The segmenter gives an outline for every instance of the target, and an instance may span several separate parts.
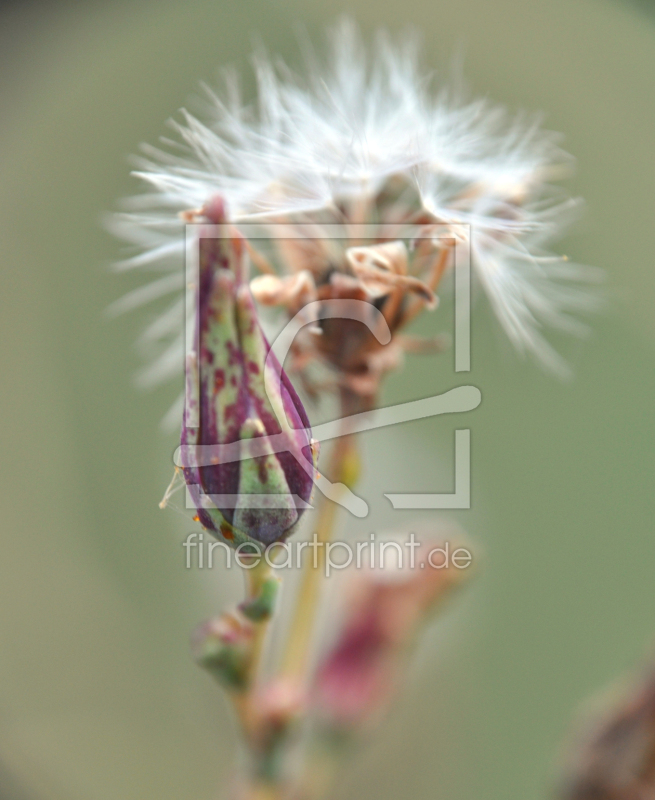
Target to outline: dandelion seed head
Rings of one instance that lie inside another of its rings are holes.
[[[538,117],[511,116],[486,100],[467,100],[450,87],[439,88],[420,65],[415,35],[397,41],[380,32],[368,49],[354,24],[345,20],[330,33],[328,57],[323,61],[308,52],[302,77],[259,54],[254,61],[257,84],[256,102],[244,104],[233,72],[225,72],[222,92],[204,86],[202,120],[184,110],[172,124],[173,136],[158,147],[143,146],[135,174],[144,182],[147,190],[126,202],[124,211],[114,216],[111,227],[133,250],[117,267],[152,271],[155,280],[119,300],[114,311],[133,309],[172,293],[179,299],[150,324],[141,341],[145,347],[159,346],[158,355],[143,374],[143,383],[157,383],[182,373],[185,307],[182,298],[185,249],[193,244],[185,240],[183,212],[201,208],[218,193],[224,198],[233,223],[274,223],[393,220],[402,221],[423,216],[441,224],[470,224],[471,260],[476,278],[508,336],[519,352],[531,353],[553,371],[564,371],[565,364],[546,339],[545,328],[579,329],[572,313],[592,305],[591,295],[578,285],[586,277],[583,268],[550,254],[549,245],[569,222],[579,204],[548,183],[568,171],[572,159],[559,148],[559,137],[542,129]],[[291,272],[278,255],[276,270]]]

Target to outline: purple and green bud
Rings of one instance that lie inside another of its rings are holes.
[[[247,283],[246,246],[243,237],[227,224],[223,201],[216,197],[202,212],[211,224],[224,226],[218,234],[210,229],[200,235],[197,310],[197,349],[187,360],[187,403],[181,437],[183,473],[200,523],[213,534],[235,546],[248,542],[265,546],[284,539],[294,531],[313,491],[315,467],[309,420],[292,384],[271,351],[257,319],[257,312]]]
[[[254,630],[250,622],[241,620],[233,614],[225,614],[221,617],[206,622],[197,629],[192,640],[192,652],[197,663],[206,670],[221,684],[230,690],[244,690],[248,685],[252,661]]]
[[[255,594],[239,605],[239,609],[246,618],[253,622],[262,622],[271,618],[275,609],[276,602],[279,588],[279,581],[277,577],[269,576],[260,583]]]

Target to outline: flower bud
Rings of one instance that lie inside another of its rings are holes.
[[[246,687],[251,666],[254,634],[252,624],[232,614],[225,614],[220,617],[206,622],[197,629],[192,640],[192,652],[197,663],[211,674],[220,683],[230,689],[241,690]]]
[[[381,563],[377,569],[367,565],[362,569],[351,568],[350,574],[344,572],[343,605],[341,627],[332,647],[319,662],[311,693],[314,706],[324,730],[340,734],[360,731],[376,720],[385,709],[402,681],[406,665],[406,657],[416,634],[434,608],[468,577],[467,572],[452,565],[437,566],[429,559],[442,544],[439,538],[426,535],[421,542],[429,548],[428,560],[415,568],[411,563],[403,562],[402,551],[394,563]],[[400,547],[401,537],[389,539]]]
[[[308,417],[287,376],[272,353],[258,321],[256,309],[247,284],[245,241],[237,231],[227,227],[224,205],[217,197],[201,211],[211,223],[223,225],[222,232],[200,231],[197,319],[197,351],[187,359],[187,382],[198,389],[187,391],[187,405],[181,439],[181,461],[185,479],[200,522],[206,529],[235,546],[248,542],[265,545],[285,539],[294,529],[311,496],[315,475],[314,454]],[[190,426],[190,412],[197,413],[198,428]],[[226,457],[224,449],[209,446],[233,445]]]

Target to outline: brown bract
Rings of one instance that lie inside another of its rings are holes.
[[[277,254],[287,270],[287,275],[277,275],[250,242],[251,260],[265,273],[251,280],[251,292],[260,304],[284,308],[290,318],[306,312],[306,326],[294,340],[288,370],[299,374],[310,394],[317,395],[322,387],[308,375],[308,367],[318,360],[330,368],[333,385],[358,397],[362,408],[373,407],[383,375],[400,366],[407,341],[397,334],[423,309],[434,309],[438,305],[435,293],[442,275],[452,260],[452,240],[440,240],[427,236],[408,246],[402,241],[385,238],[384,226],[380,227],[379,240],[364,244],[354,236],[345,241],[328,238],[316,227],[316,238],[311,238],[312,228],[304,224],[302,237],[290,222],[276,235]],[[364,311],[359,319],[336,315],[325,316],[313,306],[310,314],[304,310],[317,300],[319,304],[356,301],[371,306],[370,316]],[[426,340],[423,347],[412,339],[411,350],[434,350],[436,343]],[[379,333],[391,334],[391,342],[382,344]]]

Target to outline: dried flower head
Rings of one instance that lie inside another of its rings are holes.
[[[178,141],[165,140],[162,150],[147,146],[136,173],[151,190],[131,200],[128,210],[116,218],[115,227],[139,252],[121,263],[124,269],[141,267],[162,272],[162,277],[122,299],[119,308],[130,308],[182,290],[185,241],[182,228],[218,192],[226,199],[234,224],[259,223],[264,231],[274,226],[293,234],[264,254],[252,239],[248,244],[253,263],[264,273],[253,281],[253,293],[260,302],[284,306],[291,315],[312,299],[360,299],[380,309],[393,335],[423,307],[435,305],[434,293],[445,270],[452,266],[452,252],[435,240],[421,239],[420,247],[390,238],[385,226],[398,223],[429,226],[469,225],[473,269],[504,329],[518,350],[532,352],[548,367],[561,370],[564,364],[543,336],[544,324],[573,329],[580,326],[568,313],[591,304],[588,294],[574,284],[585,276],[582,269],[544,249],[570,218],[574,203],[548,185],[571,161],[556,145],[556,137],[525,118],[512,119],[485,100],[464,101],[447,89],[435,93],[419,66],[414,38],[398,44],[380,33],[370,56],[354,25],[344,22],[332,32],[330,56],[325,67],[310,55],[302,79],[260,57],[255,62],[259,93],[255,105],[244,105],[233,77],[228,76],[222,97],[206,88],[205,122],[183,110],[181,121],[172,122]],[[374,397],[382,374],[397,364],[406,341],[397,336],[384,348],[359,322],[321,319],[297,340],[290,369],[301,371],[318,357],[333,368],[336,383],[362,398]],[[144,342],[160,344],[160,354],[144,374],[144,382],[160,382],[179,373],[182,362],[184,300],[180,299],[145,331]],[[367,240],[330,238],[329,225],[372,224],[375,233]]]

